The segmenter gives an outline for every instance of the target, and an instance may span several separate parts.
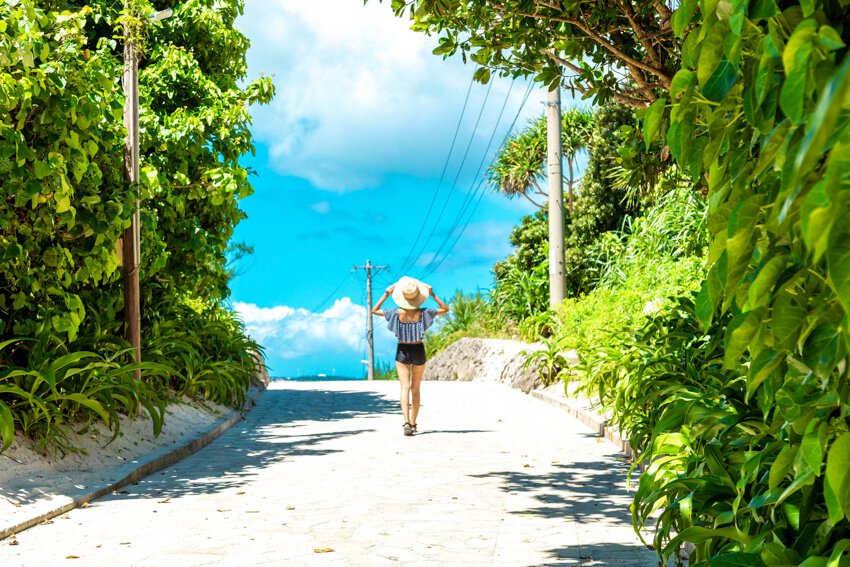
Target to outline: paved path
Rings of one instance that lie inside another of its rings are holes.
[[[247,565],[409,566],[542,565],[657,565],[657,556],[640,543],[631,529],[623,456],[567,414],[519,392],[497,384],[425,382],[418,437],[404,437],[396,401],[398,382],[276,383],[263,395],[246,419],[202,451],[132,487],[17,535],[18,545],[0,544],[0,565],[230,566]]]

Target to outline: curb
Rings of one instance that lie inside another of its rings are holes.
[[[8,528],[0,529],[0,540],[39,524],[44,521],[65,513],[89,501],[95,500],[171,465],[190,455],[194,454],[220,436],[231,427],[248,411],[254,406],[259,395],[266,388],[258,388],[253,396],[246,401],[245,407],[241,410],[235,410],[231,416],[225,421],[193,441],[147,463],[141,465],[121,479],[64,505],[19,523]]]
[[[636,454],[628,442],[621,437],[618,432],[612,429],[608,428],[609,421],[600,417],[574,407],[564,399],[536,390],[532,390],[529,394],[533,397],[565,411],[580,421],[594,432],[603,437],[616,446],[628,456],[633,462],[636,458]],[[637,468],[642,471],[645,469],[645,466],[642,462]]]

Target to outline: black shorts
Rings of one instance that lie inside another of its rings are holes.
[[[415,366],[425,365],[426,361],[426,355],[425,348],[423,343],[408,344],[399,342],[396,355],[396,361],[406,365],[417,365]]]

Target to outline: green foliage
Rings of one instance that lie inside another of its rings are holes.
[[[547,209],[546,200],[549,194],[541,188],[540,184],[546,173],[547,157],[547,117],[543,116],[529,122],[524,129],[508,138],[497,153],[492,163],[488,168],[488,181],[498,191],[509,197],[522,195],[541,209]],[[576,159],[579,152],[586,149],[590,138],[593,115],[589,110],[573,107],[562,112],[562,153],[567,162],[568,167],[563,179],[569,188],[570,196],[575,182]],[[532,196],[536,197],[540,202],[535,201]]]
[[[561,373],[571,366],[564,353],[566,349],[563,341],[556,337],[549,337],[542,340],[544,348],[532,352],[522,351],[520,354],[526,357],[523,366],[523,370],[527,371],[530,365],[539,359],[540,363],[540,377],[544,386],[547,386],[555,383]]]
[[[431,358],[458,340],[465,337],[481,337],[490,335],[493,331],[491,321],[491,306],[480,292],[473,294],[464,294],[458,290],[448,303],[449,313],[440,319],[437,324],[431,327],[426,333],[424,341],[427,357]]]
[[[506,0],[498,3],[485,0],[442,0],[438,2],[409,2],[405,0],[392,0],[392,7],[399,17],[408,12],[414,23],[411,29],[438,37],[439,45],[433,53],[447,57],[458,52],[481,66],[475,78],[486,83],[494,72],[504,76],[534,76],[535,80],[551,86],[567,81],[562,75],[570,73],[569,83],[580,93],[601,103],[612,101],[638,108],[646,107],[658,99],[658,90],[668,88],[679,64],[678,47],[674,34],[689,24],[690,18],[681,14],[696,7],[696,0],[681,3],[686,8],[673,15],[667,2],[641,2],[630,0],[619,2],[592,2],[585,0],[563,0],[556,2],[530,2],[526,0]]]
[[[399,380],[398,372],[395,361],[386,361],[388,362],[378,361],[375,366],[374,371],[374,380],[382,380],[386,381],[391,380]]]
[[[157,407],[168,386],[240,406],[257,345],[245,337],[244,330],[217,306],[229,293],[225,253],[235,225],[244,217],[237,201],[250,194],[249,171],[239,165],[239,158],[252,151],[249,105],[268,102],[275,92],[269,78],[245,81],[248,41],[233,25],[242,8],[242,0],[189,0],[176,7],[173,17],[158,23],[149,23],[150,11],[172,6],[164,1],[134,1],[125,12],[121,3],[94,1],[83,7],[64,1],[21,0],[0,4],[0,327],[6,365],[0,375],[0,433],[5,444],[15,426],[42,439],[63,444],[63,429],[82,419],[98,418],[115,425],[115,412],[135,413],[136,401]],[[140,276],[143,309],[144,383],[128,383],[127,350],[114,335],[122,334],[123,293],[118,245],[137,197],[141,199],[142,239]],[[122,74],[124,23],[143,49],[140,65],[141,183],[137,186],[123,182],[123,97],[119,80]],[[36,378],[58,360],[78,356],[54,391]],[[195,301],[203,315],[191,319],[182,306]],[[25,379],[34,392],[16,385]]]

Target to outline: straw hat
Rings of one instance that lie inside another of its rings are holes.
[[[401,308],[406,309],[413,309],[417,308],[429,298],[429,291],[427,286],[422,282],[404,275],[395,285],[392,294],[393,301]]]

